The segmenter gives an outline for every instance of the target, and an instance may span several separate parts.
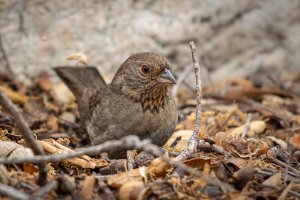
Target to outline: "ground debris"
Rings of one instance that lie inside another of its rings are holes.
[[[257,88],[249,80],[239,79],[226,82],[227,88],[224,94],[221,83],[205,89],[201,117],[201,125],[198,135],[205,143],[199,147],[200,151],[196,153],[190,158],[183,161],[184,166],[175,166],[165,161],[162,157],[157,158],[142,151],[132,159],[132,169],[127,168],[127,160],[111,160],[106,156],[91,156],[85,155],[55,163],[48,162],[48,183],[41,187],[34,182],[39,172],[36,165],[27,163],[21,164],[4,165],[0,164],[1,171],[8,175],[0,176],[0,183],[18,190],[29,197],[43,197],[48,199],[61,198],[71,199],[79,196],[83,199],[95,199],[99,198],[118,199],[201,199],[213,198],[222,199],[279,198],[295,199],[300,198],[300,158],[299,153],[300,117],[300,106],[297,98],[289,92],[281,89]],[[38,78],[36,83],[29,87],[20,84],[19,88],[12,88],[10,82],[3,82],[1,89],[11,100],[17,104],[24,115],[32,130],[37,141],[48,155],[76,152],[89,144],[87,136],[80,131],[79,118],[76,104],[72,95],[59,96],[64,89],[61,84],[53,84],[46,73],[42,73]],[[171,153],[166,153],[165,157],[171,160],[180,152],[186,148],[188,141],[194,130],[196,118],[194,101],[191,94],[188,99],[178,100],[180,120],[173,135],[163,147]],[[21,151],[18,156],[34,156],[25,144],[21,134],[15,126],[14,121],[4,110],[0,109],[0,146],[2,150],[2,157],[8,157],[15,156],[15,151]],[[252,116],[247,128],[247,117],[250,112]],[[197,171],[197,173],[187,170],[186,167]],[[238,101],[232,103],[233,98]]]

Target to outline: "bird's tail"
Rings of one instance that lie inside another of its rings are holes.
[[[103,78],[95,67],[90,66],[84,67],[73,67],[61,66],[59,67],[55,67],[54,69],[57,74],[68,87],[72,92],[76,98],[77,99],[81,99],[82,95],[83,95],[85,90],[89,88],[90,89],[101,89],[107,86]]]

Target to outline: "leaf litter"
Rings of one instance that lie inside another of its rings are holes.
[[[127,159],[111,160],[104,154],[92,157],[86,155],[58,162],[48,162],[48,182],[56,181],[57,185],[50,191],[43,193],[43,197],[48,199],[61,198],[72,198],[93,199],[97,198],[116,199],[220,199],[265,199],[280,198],[295,199],[300,198],[300,110],[299,97],[289,91],[278,88],[260,88],[253,85],[250,80],[239,78],[224,83],[220,83],[204,88],[203,111],[201,115],[201,127],[199,131],[200,138],[206,141],[208,145],[201,147],[198,153],[183,162],[187,166],[201,173],[201,176],[187,171],[181,165],[175,166],[166,162],[161,158],[155,158],[149,154],[135,156],[133,162],[134,169],[128,170]],[[43,72],[31,86],[25,86],[21,83],[12,83],[7,80],[1,80],[0,90],[6,94],[14,103],[18,105],[38,142],[48,155],[74,152],[89,145],[89,138],[80,129],[77,107],[73,97],[61,83],[53,84],[47,73]],[[179,116],[179,122],[173,135],[164,146],[167,151],[177,154],[187,147],[188,141],[193,132],[196,118],[195,111],[196,104],[190,91],[179,90],[179,95],[177,100]],[[11,186],[23,192],[34,195],[40,187],[35,183],[38,171],[37,165],[25,163],[21,164],[6,165],[0,164],[1,177],[0,182]],[[1,109],[0,114],[0,145],[2,149],[1,156],[6,157],[12,156],[19,157],[33,156],[31,150],[26,146],[20,133],[14,125],[14,121],[6,112]],[[247,123],[247,116],[250,112],[252,116],[246,135],[242,135]],[[173,159],[171,153],[168,159]]]

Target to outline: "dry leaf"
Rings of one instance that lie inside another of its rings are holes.
[[[172,170],[172,166],[168,163],[164,161],[163,160],[160,156],[159,158],[154,159],[151,163],[149,167],[147,172],[148,174],[149,175],[153,177],[159,178],[163,177]]]
[[[177,152],[180,152],[185,149],[186,149],[189,138],[192,136],[193,132],[192,130],[180,130],[175,132],[174,132],[172,136],[169,139],[164,146],[164,148],[169,149],[171,147],[173,148],[171,149]]]
[[[223,133],[218,133],[218,135],[216,135],[218,143],[215,143],[220,146],[221,146],[225,149],[224,150],[228,151],[234,155],[238,156],[241,158],[247,158],[251,157],[256,156],[256,157],[266,153],[268,151],[269,147],[264,141],[251,138],[247,139],[240,137],[234,137],[230,136],[226,137]]]
[[[24,162],[23,167],[24,172],[28,173],[33,174],[39,171],[37,167],[31,164],[25,163]]]
[[[51,81],[50,80],[49,74],[47,72],[43,72],[39,74],[38,77],[38,81],[37,79],[38,84],[42,89],[46,91],[50,91],[51,90],[53,86]]]
[[[293,148],[300,149],[300,134],[295,134],[289,139],[289,143],[295,147]]]
[[[285,149],[286,151],[287,149],[287,143],[284,141],[273,136],[268,136],[265,138],[268,138],[277,144],[281,146],[281,148]]]
[[[266,123],[263,121],[252,121],[250,124],[249,129],[247,133],[248,138],[249,137],[253,137],[254,135],[262,133],[265,129],[266,127]],[[231,131],[230,134],[232,136],[240,136],[244,129],[245,125],[241,125],[243,126],[240,126]]]
[[[83,182],[82,183],[82,187],[80,193],[81,198],[85,200],[91,200],[92,198],[94,188],[96,179],[95,180],[95,175],[90,175],[92,176],[86,176]]]
[[[216,144],[217,145],[222,147],[223,146],[223,142],[226,138],[227,137],[227,133],[225,132],[219,132],[215,134],[214,140]]]
[[[108,179],[107,184],[111,187],[115,188],[119,188],[124,184],[129,181],[139,181],[137,182],[143,181],[143,178],[140,173],[139,169],[134,169],[127,172],[122,172],[112,176]]]
[[[51,130],[53,131],[57,131],[58,129],[58,120],[56,116],[52,114],[51,114],[48,119],[47,123],[47,127]]]
[[[202,155],[200,156],[195,158],[189,159],[183,162],[187,165],[191,167],[201,169],[201,170],[205,168],[205,165],[206,163],[211,164],[211,159],[212,158],[208,157]]]
[[[141,194],[144,188],[145,187],[143,182],[141,181],[133,181],[135,180],[127,182],[123,185],[122,186],[119,190],[118,196],[120,200],[134,200],[139,199],[139,197]]]
[[[86,64],[88,64],[88,60],[86,55],[82,53],[72,53],[68,55],[67,58],[69,60],[75,60],[82,64],[88,65]]]
[[[239,168],[239,169],[244,167],[247,163],[247,160],[235,157],[232,157],[227,160],[228,162],[233,164]]]
[[[25,95],[19,94],[21,93],[16,92],[8,87],[6,86],[0,86],[0,91],[6,94],[12,101],[14,103],[21,105],[23,105],[28,102],[29,97]]]
[[[273,175],[273,176],[270,177],[262,183],[263,185],[274,186],[281,186],[282,184],[281,178],[282,174],[283,173],[279,172],[278,173]]]

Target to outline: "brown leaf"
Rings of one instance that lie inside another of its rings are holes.
[[[289,139],[289,143],[295,147],[293,148],[300,149],[300,134],[295,134]]]
[[[184,162],[185,164],[191,167],[200,169],[204,169],[206,163],[211,164],[211,158],[202,156],[200,157],[193,158],[185,161]]]
[[[149,167],[147,172],[148,174],[149,175],[153,177],[159,178],[163,177],[172,170],[172,166],[168,163],[167,163],[160,157],[155,159],[151,162],[151,163]]]
[[[80,193],[81,198],[85,200],[89,200],[93,199],[92,197],[96,179],[95,180],[95,175],[90,175],[92,176],[86,176],[83,182],[82,181],[82,185]]]
[[[233,137],[229,136],[220,141],[224,150],[228,151],[234,155],[238,156],[241,158],[248,158],[254,156],[258,157],[259,156],[266,153],[268,151],[269,147],[264,141],[255,139],[253,138],[246,139],[241,137]]]
[[[140,197],[142,194],[143,190],[145,187],[143,182],[141,181],[137,181],[133,180],[128,182],[123,185],[122,186],[119,190],[118,196],[120,200],[130,200],[143,199]]]
[[[52,82],[51,83],[49,75],[47,72],[43,72],[39,74],[38,77],[37,84],[38,82],[38,84],[42,89],[46,91],[50,91],[53,87]]]
[[[262,133],[265,129],[266,127],[266,123],[263,121],[252,121],[250,124],[249,129],[247,133],[248,138],[249,137],[253,137],[254,135]],[[231,136],[240,136],[244,129],[245,125],[241,125],[243,126],[240,126],[232,130],[230,133]]]
[[[58,129],[58,120],[56,116],[52,114],[52,115],[49,116],[47,123],[48,128],[53,131],[57,131]]]
[[[20,105],[24,105],[28,101],[29,97],[25,95],[19,94],[21,93],[16,92],[8,87],[6,86],[0,86],[0,91],[6,94],[12,101],[12,102]]]
[[[263,185],[274,186],[281,186],[282,184],[281,178],[282,174],[283,173],[279,172],[278,173],[273,175],[273,176],[270,177],[262,183]]]
[[[31,164],[25,163],[24,162],[23,167],[24,172],[28,173],[33,174],[37,172],[38,172],[38,168],[35,166]]]
[[[164,148],[169,149],[171,147],[173,151],[180,152],[187,148],[187,144],[189,139],[193,133],[193,131],[191,130],[180,130],[175,132],[174,132],[167,142],[164,146]]]
[[[108,179],[107,184],[111,187],[115,188],[119,188],[124,184],[129,181],[143,181],[143,177],[141,176],[140,171],[139,169],[134,169],[127,172],[122,172],[112,176]]]

